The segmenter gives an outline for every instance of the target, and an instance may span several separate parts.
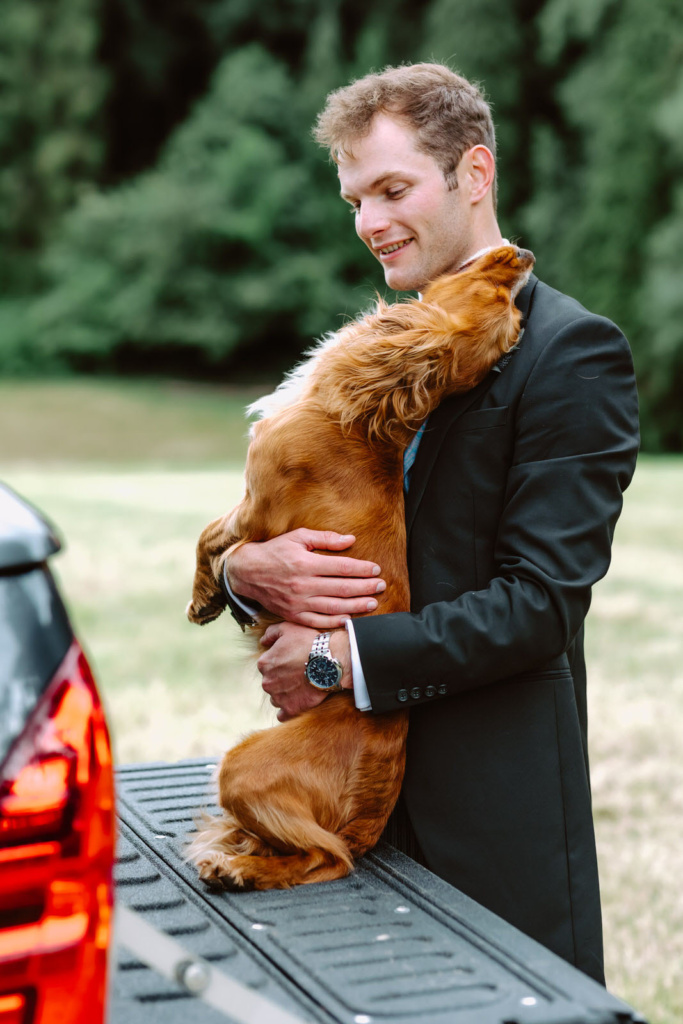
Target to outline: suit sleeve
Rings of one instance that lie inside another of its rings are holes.
[[[416,682],[437,687],[439,696],[452,695],[539,668],[568,650],[590,606],[591,586],[607,573],[614,527],[622,507],[622,494],[633,476],[638,446],[638,408],[632,361],[627,341],[612,322],[589,314],[564,327],[547,344],[529,374],[516,413],[514,449],[495,546],[495,573],[485,589],[464,593],[455,600],[427,605],[420,613],[397,613],[354,621],[359,652],[374,713],[399,709]]]

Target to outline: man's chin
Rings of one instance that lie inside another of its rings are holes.
[[[388,287],[395,291],[422,291],[427,284],[417,275],[407,270],[401,271],[399,268],[385,267],[385,281]]]

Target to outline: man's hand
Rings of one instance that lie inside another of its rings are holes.
[[[304,711],[316,706],[326,699],[326,693],[312,686],[305,677],[304,669],[314,640],[318,631],[286,622],[269,626],[260,643],[267,649],[258,660],[257,666],[262,675],[262,688],[270,697],[272,704],[279,709],[277,717],[280,722],[285,721]],[[343,666],[342,686],[352,689],[352,670],[348,637],[345,630],[338,630],[331,635],[330,652]]]
[[[227,574],[233,592],[260,605],[286,621],[320,630],[339,628],[350,615],[374,610],[378,606],[374,596],[385,589],[386,583],[378,578],[381,568],[374,563],[347,557],[318,554],[316,550],[343,551],[354,543],[355,537],[327,531],[314,531],[301,528],[264,542],[245,544],[230,555],[227,561]]]

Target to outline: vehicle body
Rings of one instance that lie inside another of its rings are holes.
[[[75,638],[47,562],[61,546],[52,528],[41,516],[6,487],[0,486],[0,1024],[61,1024],[79,1021],[100,1024],[104,1016],[112,912],[115,821],[111,748],[102,706],[86,659]]]

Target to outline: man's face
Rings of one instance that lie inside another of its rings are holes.
[[[423,290],[429,282],[446,272],[453,271],[476,250],[471,206],[467,198],[467,184],[462,173],[463,160],[458,169],[459,188],[449,189],[439,166],[433,158],[417,149],[415,132],[384,114],[376,114],[373,120],[370,133],[353,144],[353,155],[339,160],[338,169],[342,197],[355,209],[356,232],[383,266],[386,283],[394,290]]]

